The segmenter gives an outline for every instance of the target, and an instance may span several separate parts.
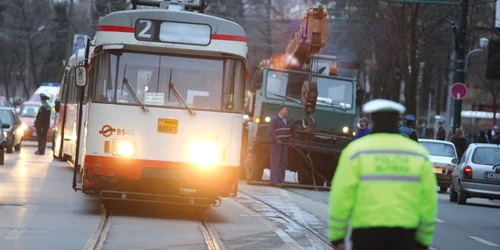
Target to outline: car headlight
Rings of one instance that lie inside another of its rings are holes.
[[[266,118],[265,116],[265,122],[268,123],[272,120],[271,119],[268,115]]]
[[[24,121],[21,126],[21,127],[23,130],[27,130],[28,128],[28,126]]]
[[[134,141],[126,140],[114,140],[113,143],[113,152],[112,150],[113,155],[128,157],[130,157],[134,155],[136,151],[136,144]]]
[[[343,127],[343,129],[342,129],[344,133],[348,133],[349,129],[348,127]]]
[[[221,151],[219,147],[215,142],[208,140],[199,140],[192,144],[190,150],[190,154],[191,162],[199,166],[204,167],[213,167],[219,164],[221,157]]]
[[[4,131],[3,134],[4,138],[7,138],[7,132]]]

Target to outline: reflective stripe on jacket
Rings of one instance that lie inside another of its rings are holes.
[[[331,241],[337,241],[342,239],[346,236],[349,220],[353,229],[360,228],[383,227],[399,227],[411,229],[417,229],[416,240],[424,246],[429,246],[432,242],[437,210],[436,176],[433,170],[433,165],[428,159],[428,153],[426,149],[414,141],[397,134],[375,133],[351,142],[342,152],[339,161],[331,186],[329,208],[330,215],[329,224],[329,237]]]
[[[291,137],[291,131],[289,127],[288,126],[290,122],[288,119],[286,125],[285,122],[277,115],[271,119],[271,120],[269,124],[268,131],[270,138],[272,143],[278,143],[278,141],[286,141],[290,139]]]

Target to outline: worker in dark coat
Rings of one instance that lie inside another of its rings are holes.
[[[410,114],[409,114],[404,117],[404,125],[399,128],[400,134],[401,134],[412,139],[417,142],[418,142],[418,139],[415,131],[412,127],[415,121],[416,120],[414,116]]]
[[[290,128],[291,124],[291,121],[287,119],[288,113],[288,109],[285,105],[281,105],[279,108],[278,114],[271,119],[268,129],[269,136],[271,141],[270,164],[271,176],[270,175],[272,185],[276,185],[284,183],[286,168],[287,170],[287,155],[288,147],[286,144],[291,138],[291,132]]]
[[[41,104],[38,111],[35,121],[35,125],[37,136],[38,146],[38,150],[34,153],[37,155],[44,155],[47,141],[47,136],[48,130],[50,126],[50,120],[52,108],[49,102],[49,97],[41,92],[40,96]]]

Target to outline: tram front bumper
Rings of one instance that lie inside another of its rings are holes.
[[[117,158],[118,157],[95,156],[88,155],[85,157],[84,172],[84,178],[83,189],[100,189],[100,187],[115,183],[124,182],[162,183],[170,188],[174,188],[185,194],[192,192],[187,190],[194,190],[197,194],[221,196],[224,197],[230,196],[234,191],[235,186],[238,182],[238,175],[239,171],[237,166],[225,166],[203,167],[187,163]]]

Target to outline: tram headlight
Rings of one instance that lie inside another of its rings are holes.
[[[128,157],[130,157],[134,155],[136,151],[136,144],[134,141],[126,140],[114,140],[113,143],[113,155]]]
[[[202,167],[212,167],[217,166],[221,158],[221,151],[219,147],[215,142],[208,140],[199,140],[191,145],[190,152],[190,156],[192,163]]]
[[[349,129],[348,127],[343,127],[343,129],[342,129],[344,133],[348,133]]]

